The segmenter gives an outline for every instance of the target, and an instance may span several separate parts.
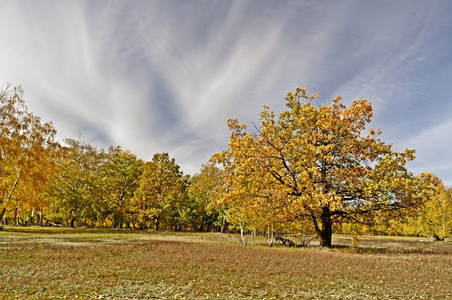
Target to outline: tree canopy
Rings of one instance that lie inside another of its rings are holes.
[[[310,220],[322,246],[331,247],[331,241],[333,224],[346,220],[356,222],[371,222],[377,214],[402,214],[406,210],[419,206],[424,200],[427,194],[421,177],[415,176],[406,169],[406,162],[414,159],[414,150],[408,149],[401,151],[394,150],[392,144],[387,144],[380,140],[381,133],[369,128],[367,135],[363,133],[372,116],[372,105],[364,99],[356,100],[348,107],[341,102],[341,97],[336,97],[328,105],[314,105],[317,94],[308,96],[305,89],[297,88],[294,93],[288,92],[285,98],[287,109],[278,114],[278,118],[266,105],[259,115],[260,126],[255,126],[255,132],[247,132],[247,123],[241,123],[236,119],[229,119],[227,123],[231,133],[228,149],[213,156],[213,161],[223,165],[225,178],[229,191],[223,200],[237,207],[242,219],[250,220],[257,215],[268,223],[289,223],[301,219]]]
[[[2,219],[6,211],[8,205],[12,203],[14,198],[17,201],[23,198],[29,208],[34,211],[36,203],[32,203],[32,199],[37,200],[36,196],[43,188],[47,181],[47,174],[51,172],[53,161],[52,156],[58,144],[54,141],[56,131],[51,123],[42,123],[40,118],[29,112],[23,99],[23,91],[21,87],[17,87],[13,88],[9,85],[0,91],[0,190],[3,197],[3,207],[0,212],[0,220]]]
[[[323,246],[330,246],[333,229],[344,233],[365,232],[384,234],[428,235],[443,239],[452,235],[452,190],[430,173],[415,175],[408,171],[406,163],[414,159],[414,149],[398,151],[380,139],[382,133],[369,128],[372,116],[372,104],[360,98],[346,107],[339,96],[324,105],[317,104],[317,94],[308,96],[305,89],[297,89],[285,97],[286,109],[277,115],[265,105],[259,115],[260,123],[248,129],[246,124],[230,118],[228,124],[231,134],[227,149],[212,156],[210,163],[202,166],[200,172],[191,176],[184,174],[175,160],[167,153],[157,153],[147,163],[119,146],[106,150],[92,146],[80,140],[64,139],[62,146],[56,139],[56,130],[51,123],[44,123],[27,109],[21,88],[8,86],[0,90],[0,221],[4,224],[34,224],[39,213],[38,223],[51,225],[123,227],[232,232],[241,230],[243,243],[245,233],[268,232],[270,246],[274,241],[273,232],[283,233],[317,234]]]
[[[180,167],[175,163],[175,159],[170,159],[168,153],[158,153],[153,156],[153,160],[147,163],[143,166],[143,172],[139,179],[139,185],[136,191],[134,200],[140,211],[140,216],[143,221],[153,220],[155,223],[155,229],[158,231],[161,221],[172,222],[174,226],[178,227],[178,217],[187,197],[187,190],[188,178],[184,177]]]

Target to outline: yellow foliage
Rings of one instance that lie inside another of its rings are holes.
[[[0,91],[0,150],[0,192],[3,196],[2,203],[3,208],[0,212],[0,220],[3,218],[6,208],[15,202],[14,206],[18,209],[37,210],[44,206],[43,199],[38,196],[46,184],[48,175],[53,172],[54,166],[52,158],[58,145],[54,140],[56,132],[51,123],[41,123],[40,118],[29,112],[23,99],[23,91],[20,87],[12,88],[8,86]]]
[[[306,89],[297,88],[294,93],[288,92],[285,98],[287,110],[281,112],[277,119],[266,105],[259,116],[261,122],[259,131],[252,133],[246,131],[246,124],[239,124],[238,119],[229,119],[227,123],[231,133],[228,150],[212,155],[212,161],[223,165],[225,180],[230,192],[224,197],[223,202],[235,208],[241,222],[250,223],[254,227],[264,227],[269,224],[286,224],[301,219],[311,220],[315,230],[328,247],[331,242],[331,228],[333,223],[348,220],[369,222],[378,213],[401,212],[405,209],[419,205],[426,194],[422,180],[409,173],[405,166],[406,162],[414,159],[414,150],[409,149],[399,152],[392,150],[392,145],[381,142],[379,138],[381,131],[376,132],[371,128],[367,136],[360,135],[372,118],[372,105],[364,99],[357,99],[348,107],[341,103],[341,96],[334,98],[332,104],[316,106],[310,102],[319,96],[315,93],[308,98]]]

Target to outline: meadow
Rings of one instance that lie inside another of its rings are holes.
[[[452,242],[436,242],[427,238],[362,236],[358,249],[351,250],[352,240],[349,236],[333,235],[333,249],[322,249],[313,242],[308,248],[290,248],[277,243],[272,247],[267,247],[265,237],[257,237],[252,245],[240,246],[240,236],[235,234],[143,231],[133,230],[49,228],[45,227],[5,227],[0,233],[0,299],[334,299],[443,299],[452,298]]]

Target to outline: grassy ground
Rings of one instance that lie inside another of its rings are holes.
[[[366,237],[361,239],[359,252],[350,252],[351,239],[343,236],[334,236],[333,243],[338,246],[332,249],[321,249],[315,245],[309,248],[288,248],[277,245],[271,248],[265,246],[265,238],[259,238],[254,245],[240,246],[238,235],[210,233],[183,233],[122,230],[48,228],[32,227],[6,227],[0,233],[0,299],[221,299],[301,299],[443,299],[452,298],[452,243],[423,241],[413,238]]]

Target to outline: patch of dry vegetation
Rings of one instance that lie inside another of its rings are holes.
[[[0,260],[2,264],[0,275],[0,299],[58,299],[62,298],[95,299],[148,299],[185,298],[190,299],[225,298],[289,298],[345,299],[374,298],[402,299],[415,298],[443,299],[452,297],[452,286],[450,282],[452,275],[452,244],[441,242],[421,242],[411,239],[363,238],[359,253],[351,253],[348,249],[350,238],[336,238],[335,243],[343,246],[334,249],[302,248],[264,247],[265,239],[253,246],[240,246],[238,236],[207,233],[161,233],[142,231],[74,230],[21,229],[10,227],[0,233]]]

